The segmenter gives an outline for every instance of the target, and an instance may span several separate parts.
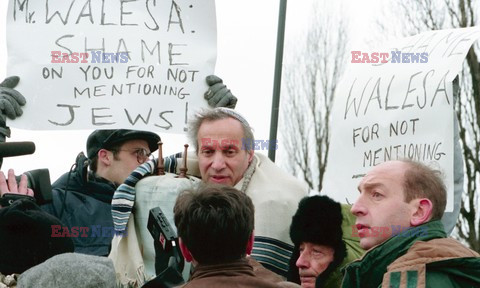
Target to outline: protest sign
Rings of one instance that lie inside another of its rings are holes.
[[[216,59],[216,28],[215,5],[213,0],[205,0],[200,3],[180,0],[47,0],[39,1],[10,0],[7,15],[8,65],[8,75],[19,75],[21,80],[17,88],[28,99],[23,116],[8,123],[12,127],[42,130],[73,129],[112,129],[123,128],[177,133],[185,131],[188,118],[198,107],[207,107],[203,95],[207,88],[205,77],[213,73]]]
[[[351,51],[350,63],[336,93],[332,111],[330,148],[323,192],[343,203],[353,203],[358,196],[357,186],[362,177],[373,167],[385,161],[403,159],[407,158],[436,166],[444,172],[447,189],[447,204],[446,211],[453,211],[453,145],[454,102],[452,82],[462,67],[462,63],[472,43],[480,37],[480,27],[432,31],[391,42],[371,51]]]

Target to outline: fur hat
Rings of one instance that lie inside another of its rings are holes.
[[[41,210],[39,206],[29,199],[20,199],[13,202],[9,207],[0,208],[0,270],[3,274],[22,273],[29,268],[41,263],[55,255],[67,252],[73,252],[74,248],[74,244],[70,238],[56,237],[51,237],[52,232],[51,225],[63,225],[57,218]]]
[[[299,247],[302,242],[308,242],[320,245],[330,246],[335,250],[333,262],[329,265],[328,269],[321,274],[322,278],[326,279],[331,272],[337,268],[346,256],[346,246],[342,239],[342,223],[343,219],[341,205],[330,198],[326,196],[314,195],[316,196],[306,197],[301,200],[299,204],[298,209],[292,218],[292,222],[290,228],[290,237],[295,246],[294,251],[290,260],[290,265],[287,280],[298,283],[300,283],[298,269],[295,264],[299,256]]]
[[[341,212],[341,207],[339,203],[326,196],[315,195],[315,196],[303,198],[299,204],[298,209],[292,218],[292,222],[290,228],[290,236],[293,243],[297,246],[304,242],[308,242],[333,247],[337,247],[342,240],[342,232],[341,227],[343,218]]]

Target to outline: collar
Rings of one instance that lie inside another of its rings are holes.
[[[261,163],[259,158],[254,152],[254,155],[242,178],[242,179],[233,187],[245,193],[247,189],[253,175],[260,164]]]
[[[387,266],[406,253],[413,244],[418,241],[426,241],[437,238],[447,238],[443,225],[439,220],[435,220],[415,227],[421,229],[424,233],[399,234],[374,247],[367,251],[361,259],[355,261],[348,265],[343,269],[345,274],[343,284],[348,283],[350,287],[357,287],[378,286],[382,281],[384,273],[387,271]]]
[[[244,275],[251,276],[255,276],[253,268],[248,262],[247,258],[243,258],[232,262],[212,265],[204,265],[200,264],[195,267],[192,275],[190,280],[198,279],[217,276],[239,276]]]

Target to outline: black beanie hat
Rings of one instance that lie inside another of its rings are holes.
[[[298,283],[300,283],[300,279],[298,273],[298,269],[295,264],[299,256],[299,247],[302,242],[308,242],[320,245],[328,246],[334,249],[334,259],[326,271],[321,274],[322,278],[326,279],[330,273],[340,265],[346,255],[346,246],[342,239],[343,234],[342,229],[342,223],[343,219],[341,205],[327,196],[315,195],[316,196],[306,197],[301,200],[295,214],[292,218],[292,222],[290,228],[290,237],[295,246],[294,251],[290,260],[287,280]]]
[[[63,226],[60,220],[44,211],[35,203],[28,199],[21,199],[14,202],[9,207],[0,208],[0,272],[4,274],[21,273],[34,266],[43,262],[53,256],[59,254],[74,251],[74,244],[70,238],[58,237],[51,237],[52,233],[51,225],[59,225]]]

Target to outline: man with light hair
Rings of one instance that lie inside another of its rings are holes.
[[[358,187],[360,194],[351,209],[356,218],[356,225],[362,248],[368,250],[362,259],[353,262],[346,267],[342,287],[480,287],[480,255],[452,238],[448,238],[441,220],[446,204],[446,189],[439,171],[432,169],[421,163],[408,160],[385,162],[373,168],[361,181]]]
[[[127,181],[129,187],[122,191],[122,185],[114,195],[112,203],[112,212],[114,216],[114,224],[117,231],[134,230],[130,225],[133,205],[125,205],[125,194],[138,208],[134,219],[146,219],[150,207],[160,206],[167,218],[171,219],[171,206],[180,191],[179,186],[184,184],[197,185],[195,177],[201,178],[203,182],[221,184],[234,187],[250,197],[255,207],[255,237],[251,256],[268,269],[286,278],[288,269],[288,264],[293,248],[289,235],[289,226],[299,201],[307,195],[307,187],[296,178],[282,170],[262,154],[254,153],[255,145],[252,128],[244,118],[232,109],[224,108],[216,108],[209,110],[203,110],[195,115],[189,125],[188,135],[196,150],[196,155],[189,153],[187,162],[188,174],[190,178],[173,178],[172,173],[179,174],[179,163],[183,163],[183,159],[169,157],[164,164],[167,176],[145,177],[152,174],[157,164],[156,160],[146,162],[130,175],[133,181]],[[154,256],[147,252],[154,249],[147,234],[140,243],[145,246],[138,251],[148,251],[142,255],[147,272],[153,269],[152,260]],[[119,259],[118,255],[127,256],[116,262],[116,267],[131,265],[132,254],[114,252],[109,256]],[[118,245],[114,244],[112,250],[119,251]],[[149,234],[145,227],[139,232]],[[143,208],[139,209],[140,203],[147,203]],[[148,244],[152,249],[147,250]],[[123,271],[123,268],[115,268]],[[132,233],[128,232],[130,238]]]
[[[267,268],[285,277],[288,270],[288,262],[292,252],[293,246],[289,236],[289,225],[300,200],[307,195],[307,186],[291,175],[283,171],[265,156],[259,153],[254,153],[256,148],[252,128],[243,116],[231,109],[225,108],[217,108],[210,110],[204,110],[196,114],[194,118],[190,123],[188,135],[190,140],[194,145],[198,161],[199,174],[204,182],[222,184],[234,187],[247,194],[252,200],[255,207],[255,236],[252,255],[255,259]],[[278,143],[268,143],[273,146]]]

